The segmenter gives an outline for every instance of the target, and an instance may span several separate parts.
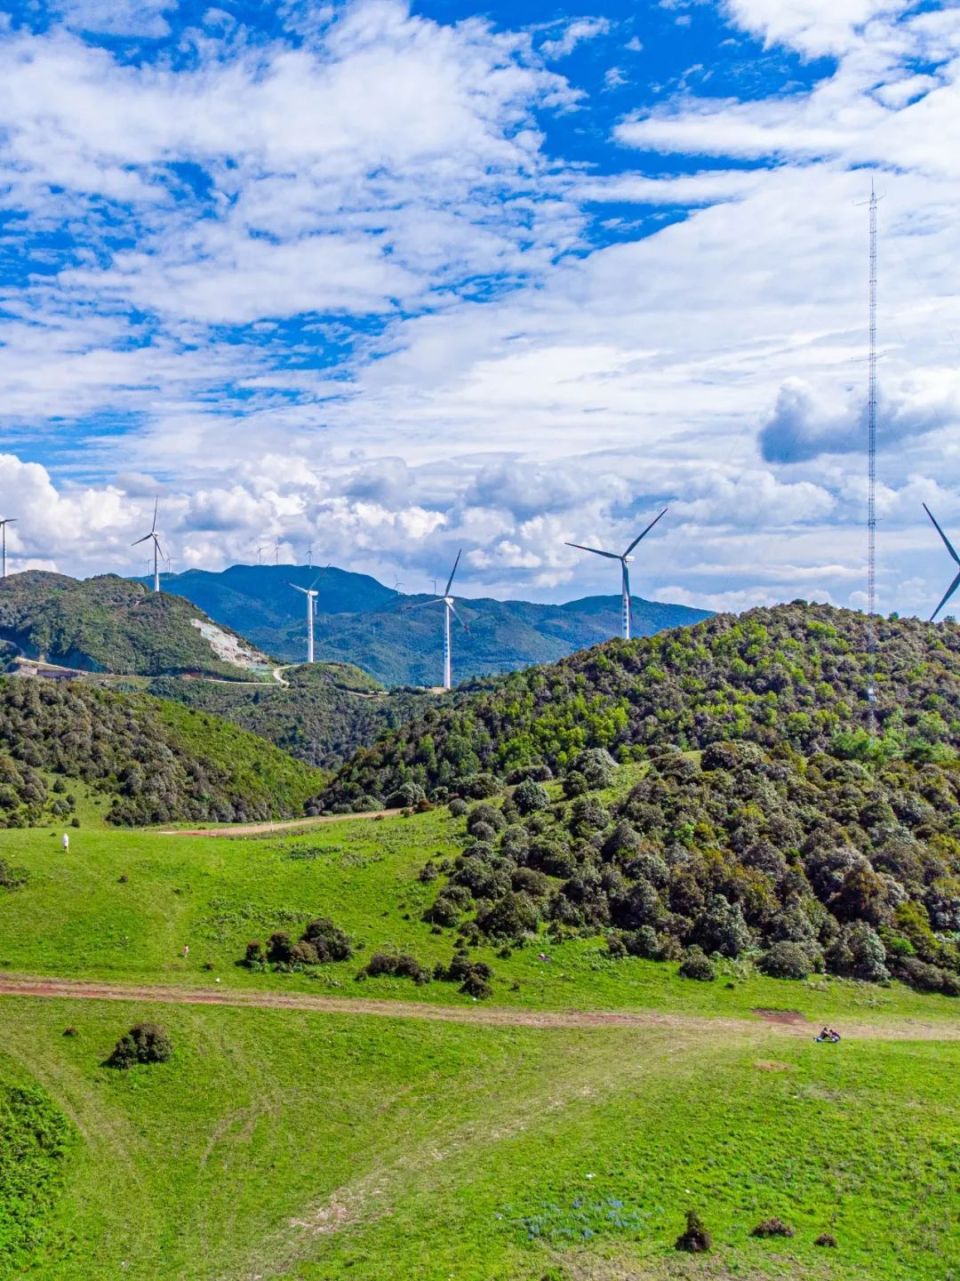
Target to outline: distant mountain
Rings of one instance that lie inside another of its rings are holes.
[[[291,582],[305,587],[315,583],[319,593],[315,630],[317,659],[356,664],[386,684],[433,686],[440,684],[442,620],[440,607],[408,611],[408,605],[429,601],[429,595],[403,595],[369,577],[333,568],[238,565],[220,573],[193,570],[163,577],[164,590],[187,597],[220,624],[235,629],[276,658],[294,663],[303,659],[306,645],[303,598],[291,589]],[[620,597],[590,597],[560,605],[482,598],[457,600],[457,609],[467,629],[457,628],[454,643],[454,673],[456,682],[556,660],[615,636],[620,630]],[[670,627],[693,624],[710,616],[704,610],[634,599],[634,632],[641,637]]]
[[[0,579],[0,654],[8,662],[21,658],[84,671],[147,675],[193,673],[238,680],[267,665],[266,658],[235,633],[215,623],[186,599],[165,593],[155,594],[138,582],[107,575],[79,581],[60,574],[30,571]]]

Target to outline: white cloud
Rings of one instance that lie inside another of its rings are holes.
[[[876,15],[899,12],[902,6],[897,0],[726,0],[726,10],[739,27],[759,35],[768,42],[791,45],[812,56],[845,52],[856,42],[858,30]]]
[[[608,19],[600,17],[585,17],[569,22],[560,36],[555,39],[544,41],[540,47],[541,52],[546,59],[555,60],[569,56],[580,43],[593,39],[610,31],[612,25]]]
[[[60,11],[65,24],[79,31],[116,36],[143,37],[159,39],[170,33],[170,26],[165,16],[176,8],[177,0],[67,0]]]

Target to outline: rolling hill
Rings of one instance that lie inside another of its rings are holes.
[[[354,663],[388,685],[436,686],[441,681],[441,621],[439,609],[408,612],[408,606],[429,600],[427,595],[403,595],[369,577],[333,568],[237,565],[220,573],[193,570],[163,577],[164,588],[194,602],[214,620],[245,635],[264,650],[287,662],[301,662],[306,648],[302,600],[289,584],[317,585],[319,593],[315,651],[319,660]],[[558,605],[479,598],[458,600],[458,609],[467,630],[456,630],[454,659],[456,681],[553,661],[618,634],[620,627],[620,597],[591,597]],[[671,627],[692,624],[709,616],[704,610],[634,599],[634,631],[643,636]]]
[[[722,614],[692,628],[680,628],[631,642],[613,641],[551,665],[503,677],[490,691],[440,710],[429,710],[347,764],[323,796],[325,804],[341,806],[360,796],[377,796],[411,782],[438,796],[458,790],[473,774],[488,773],[501,778],[515,770],[539,765],[558,772],[583,748],[605,748],[621,759],[644,758],[650,750],[672,747],[696,751],[716,741],[748,739],[766,748],[786,748],[805,754],[823,750],[910,753],[920,758],[952,753],[960,743],[960,628],[951,623],[937,625],[895,618],[877,620],[876,711],[882,740],[874,746],[862,742],[869,678],[865,616],[856,612],[799,602],[735,616]]]
[[[18,657],[85,671],[148,675],[196,673],[227,679],[249,679],[252,671],[263,670],[268,660],[234,632],[217,625],[191,603],[175,595],[153,593],[137,582],[107,575],[81,581],[54,573],[30,571],[0,579],[0,647],[8,663]]]
[[[298,817],[323,776],[256,736],[218,719],[142,693],[119,693],[78,682],[63,685],[33,680],[0,678],[0,827],[23,827],[72,817],[77,809],[71,783],[101,798],[108,823],[132,825],[177,821],[242,821]]]
[[[196,710],[208,712],[259,735],[307,764],[330,770],[339,767],[359,749],[439,701],[433,693],[402,688],[388,690],[360,669],[347,664],[317,663],[283,669],[283,681],[256,685],[161,676],[150,682],[149,692]]]

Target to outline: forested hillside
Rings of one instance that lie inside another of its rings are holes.
[[[352,665],[319,663],[284,669],[283,684],[276,681],[255,686],[163,677],[151,682],[150,692],[197,710],[209,712],[267,739],[300,760],[327,770],[337,768],[361,747],[373,743],[379,735],[396,727],[439,701],[435,694],[407,689],[385,690],[376,680]]]
[[[109,799],[107,821],[127,825],[183,820],[239,821],[298,816],[322,779],[318,773],[255,736],[213,717],[143,694],[121,694],[77,683],[66,686],[9,677],[0,681],[0,826],[24,826],[73,814],[75,806],[69,782],[80,781]]]
[[[197,607],[181,597],[149,591],[139,583],[109,575],[80,581],[54,573],[30,571],[0,579],[0,644],[8,661],[18,655],[87,671],[153,675],[194,672],[239,680],[249,675],[248,668],[258,657],[241,638],[214,628]],[[221,631],[224,652],[235,651],[235,658],[225,658],[210,641]]]
[[[640,758],[653,747],[702,748],[715,741],[746,739],[770,748],[786,746],[805,754],[828,749],[847,756],[880,751],[925,759],[952,752],[960,741],[960,627],[901,619],[877,620],[876,710],[881,742],[870,745],[862,740],[870,681],[865,616],[826,606],[798,603],[720,617],[632,642],[614,641],[552,665],[510,675],[489,692],[442,710],[430,710],[350,761],[322,796],[325,806],[346,806],[394,791],[405,782],[457,792],[476,773],[503,774],[540,763],[556,771],[584,747],[604,747],[621,759]]]

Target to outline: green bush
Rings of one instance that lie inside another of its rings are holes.
[[[763,973],[771,977],[786,979],[803,979],[816,970],[822,961],[811,945],[789,941],[781,941],[773,944],[760,958],[759,967]]]
[[[426,984],[430,979],[430,972],[411,955],[406,953],[396,953],[376,952],[371,957],[368,963],[357,975],[358,979],[381,976],[408,978],[418,985]]]
[[[751,1236],[758,1238],[765,1238],[778,1237],[789,1238],[795,1236],[795,1231],[793,1227],[778,1217],[771,1217],[760,1222],[751,1230]]]
[[[127,1069],[137,1064],[147,1064],[162,1063],[169,1060],[173,1051],[172,1043],[166,1031],[159,1025],[149,1022],[142,1022],[135,1025],[119,1039],[105,1064],[116,1069]]]
[[[686,951],[679,967],[679,973],[681,977],[701,981],[713,981],[716,977],[715,966],[699,947],[693,946]]]

